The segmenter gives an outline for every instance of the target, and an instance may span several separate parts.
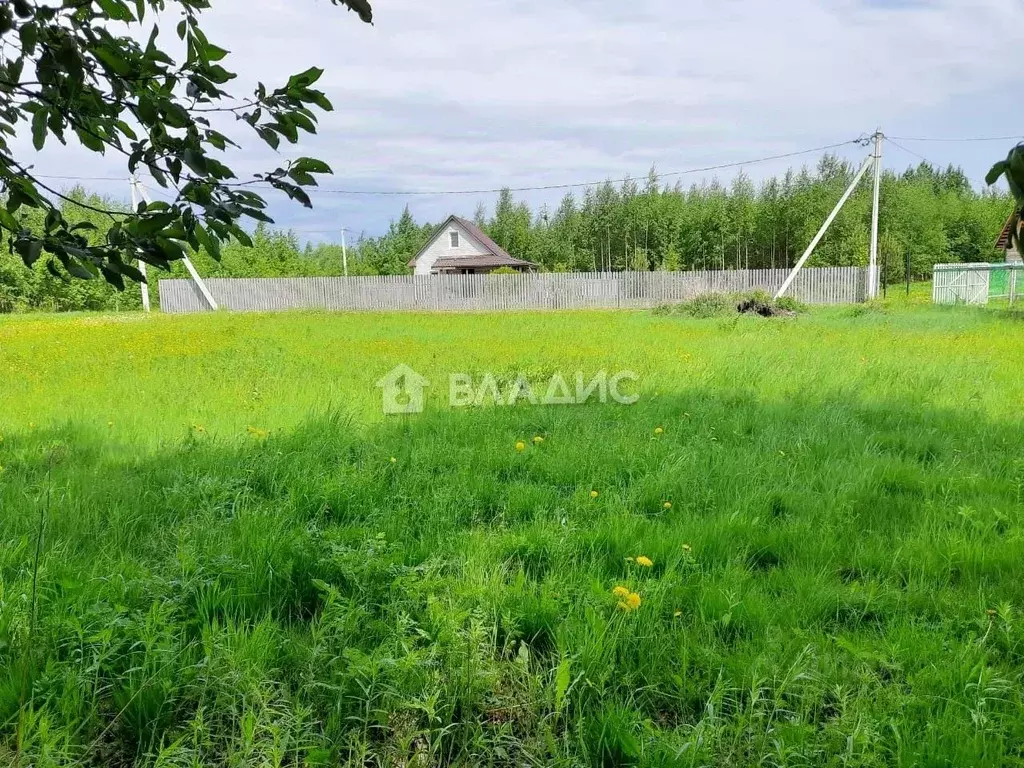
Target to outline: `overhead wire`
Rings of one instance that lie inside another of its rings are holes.
[[[1004,141],[1019,141],[1024,140],[1024,135],[1015,135],[1011,136],[971,137],[917,137],[895,136],[886,138],[902,141],[925,142],[981,142]]]
[[[495,194],[507,189],[512,192],[526,192],[595,187],[609,182],[622,183],[639,177],[628,176],[623,178],[513,187],[499,187],[472,189],[442,190],[402,190],[342,189],[326,187],[312,187],[309,192],[355,196],[396,196],[400,197],[477,195],[482,194]],[[657,174],[653,176],[660,180],[701,173],[705,173],[784,159],[836,149],[849,145],[864,143],[866,134],[862,134],[859,138],[806,149],[744,160],[710,165]],[[926,162],[930,162],[922,155],[898,143],[902,141],[913,142],[986,142],[1023,140],[1024,136],[954,137],[914,137],[885,135],[886,140],[905,152]],[[38,174],[35,178],[74,181],[125,181],[125,177],[111,176],[81,176]],[[255,181],[250,183],[261,184],[266,182]]]
[[[581,188],[600,186],[610,182],[615,183],[622,183],[638,177],[627,176],[619,179],[608,178],[603,180],[514,187],[498,187],[482,189],[444,190],[420,190],[416,191],[394,190],[364,190],[317,187],[310,188],[308,192],[357,196],[447,196],[500,193],[504,188],[514,192],[540,191]],[[659,180],[746,166],[817,153],[860,143],[856,139],[843,141],[811,148],[750,159],[710,165],[663,173],[657,173],[653,176]],[[83,177],[37,174],[35,178],[77,181],[127,181],[122,177],[107,177],[101,176]]]
[[[920,154],[905,147],[896,141],[892,137],[884,136],[885,140],[897,148],[908,154],[913,156],[934,167],[935,165],[932,161]]]

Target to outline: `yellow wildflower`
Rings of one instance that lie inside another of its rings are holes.
[[[521,452],[525,451],[526,447],[525,442],[521,441],[517,441],[515,445],[515,449],[517,452]]]
[[[672,507],[672,503],[669,501],[665,501],[663,504],[663,508],[666,510],[670,510]]]
[[[653,566],[653,561],[647,557],[642,555],[636,558],[636,563],[643,567],[649,568]]]
[[[538,445],[544,442],[544,438],[543,437],[538,435],[539,436],[534,436],[533,441],[534,445]]]
[[[641,599],[638,593],[633,592],[629,592],[616,604],[619,609],[627,612],[635,610],[641,606]]]
[[[619,585],[621,586],[617,586],[612,590],[613,594],[621,598],[626,598],[630,594],[630,590],[626,587]]]
[[[678,610],[676,610],[673,615],[674,615],[674,618],[678,618],[681,617],[682,613],[682,611]]]
[[[593,490],[590,492],[590,496],[593,500],[594,499],[598,498],[599,494],[597,490]]]
[[[395,457],[391,457],[389,461],[393,464],[397,463],[397,459]]]
[[[114,426],[114,422],[113,421],[109,421],[108,423],[108,427],[112,427]]]
[[[659,435],[663,434],[664,430],[661,426],[658,426],[654,431],[654,435]]]

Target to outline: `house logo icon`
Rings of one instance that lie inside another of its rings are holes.
[[[424,410],[424,389],[430,386],[430,382],[407,365],[402,364],[397,366],[376,382],[376,386],[382,389],[382,405],[384,414],[402,414],[419,413]]]

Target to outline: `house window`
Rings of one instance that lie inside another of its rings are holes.
[[[449,233],[450,239],[450,248],[458,248],[460,244],[460,236],[458,231],[453,231]]]

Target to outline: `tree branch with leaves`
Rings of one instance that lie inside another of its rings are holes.
[[[1001,177],[1005,177],[1017,205],[1010,222],[1010,244],[1020,252],[1024,252],[1021,243],[1024,238],[1024,143],[1020,143],[1008,152],[1007,159],[997,162],[991,169],[986,177],[986,183],[993,186]]]
[[[10,247],[28,267],[45,257],[49,271],[57,277],[102,278],[122,289],[126,280],[143,281],[135,260],[164,269],[191,249],[202,248],[218,259],[223,241],[251,242],[241,223],[246,219],[270,223],[265,200],[251,186],[264,183],[307,207],[312,207],[307,188],[317,186],[316,175],[332,173],[328,164],[305,156],[242,182],[221,158],[240,145],[210,122],[214,114],[237,120],[273,150],[317,131],[318,113],[333,109],[326,95],[314,87],[323,72],[315,67],[290,77],[284,85],[273,89],[259,83],[250,97],[238,98],[226,88],[237,75],[224,67],[229,52],[209,41],[201,28],[201,14],[210,8],[211,0],[3,0],[0,7],[0,227]],[[66,196],[39,180],[26,157],[17,157],[10,139],[29,129],[35,150],[43,150],[48,141],[75,141],[93,153],[122,155],[128,172],[145,171],[162,187],[174,190],[173,202],[140,203],[135,211],[96,210],[110,221],[102,233],[91,223],[69,224],[58,205]],[[175,30],[181,51],[176,58],[160,42],[160,24],[154,24],[145,44],[128,34],[114,34],[121,24],[142,30],[148,14],[165,13],[170,9],[181,12]],[[362,22],[372,23],[372,10],[367,0],[330,0],[357,13]],[[27,227],[25,213],[32,208],[45,212],[42,232]]]

